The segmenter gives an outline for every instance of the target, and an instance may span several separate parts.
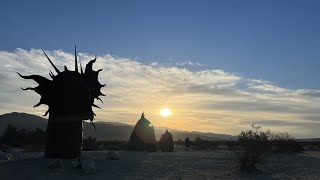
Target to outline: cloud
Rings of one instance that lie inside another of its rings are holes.
[[[314,126],[319,126],[320,124],[320,122],[310,122],[296,121],[292,122],[283,120],[246,120],[241,123],[247,124],[249,123],[254,124],[258,124],[264,126],[281,126],[285,127],[296,126],[298,127],[305,126],[309,127]]]
[[[155,125],[184,130],[191,130],[221,133],[236,134],[246,127],[250,128],[251,120],[255,119],[263,125],[280,131],[285,127],[295,135],[303,137],[320,135],[315,129],[307,133],[308,123],[314,126],[320,121],[316,118],[320,116],[320,90],[300,89],[287,89],[276,85],[269,81],[254,79],[249,79],[238,74],[218,69],[189,68],[185,66],[203,67],[203,65],[188,61],[174,64],[163,64],[156,62],[149,64],[144,64],[132,59],[109,55],[98,56],[94,69],[104,68],[99,77],[100,83],[108,85],[102,90],[108,95],[103,98],[104,104],[99,104],[103,108],[95,111],[99,120],[124,122],[134,124],[139,117],[143,109],[148,117]],[[54,71],[40,49],[25,50],[17,48],[15,52],[0,51],[0,61],[2,69],[0,69],[0,112],[21,111],[42,115],[46,110],[46,105],[35,109],[31,107],[39,101],[39,95],[30,91],[21,91],[20,87],[33,87],[38,85],[34,82],[22,79],[15,72],[19,72],[25,75],[38,74],[49,78],[49,70]],[[63,50],[47,51],[47,53],[58,68],[62,70],[65,64],[69,69],[74,70],[74,55]],[[170,107],[173,111],[173,115],[168,119],[159,116],[159,110],[163,107]],[[83,66],[95,56],[87,53],[79,53],[79,60]]]

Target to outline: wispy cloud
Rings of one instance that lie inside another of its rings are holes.
[[[276,131],[285,130],[300,137],[320,136],[315,127],[320,127],[320,90],[302,89],[287,89],[276,85],[268,81],[245,78],[238,74],[229,72],[219,69],[197,69],[184,67],[189,66],[203,67],[203,65],[192,62],[186,62],[166,65],[156,62],[149,64],[144,64],[135,60],[109,55],[98,56],[94,68],[104,68],[100,74],[99,81],[108,85],[103,89],[108,95],[103,99],[106,104],[100,104],[102,110],[96,110],[97,119],[102,120],[123,122],[132,124],[136,122],[142,109],[146,112],[147,116],[155,125],[186,130],[193,130],[222,133],[236,134],[244,128],[249,127],[250,123],[259,123]],[[22,92],[20,87],[37,86],[34,82],[21,79],[15,72],[19,72],[25,75],[38,74],[49,78],[48,74],[51,67],[40,49],[25,50],[18,49],[13,52],[0,51],[0,61],[1,65],[0,74],[0,105],[1,113],[13,111],[22,111],[42,115],[46,109],[45,105],[35,109],[31,107],[38,102],[39,96],[33,92]],[[72,70],[74,66],[74,55],[60,50],[46,52],[61,71],[65,65]],[[159,110],[163,107],[171,107],[174,115],[168,119],[159,116]],[[95,56],[87,53],[79,53],[79,58],[83,66]]]

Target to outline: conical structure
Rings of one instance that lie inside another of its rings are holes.
[[[142,151],[146,150],[147,151],[152,152],[156,151],[156,143],[155,134],[153,126],[150,121],[145,118],[144,113],[142,113],[141,117],[136,124],[130,137],[128,145],[128,150],[133,151]]]
[[[185,140],[185,147],[190,147],[190,139],[187,137]]]
[[[171,133],[166,130],[164,134],[161,135],[160,142],[160,147],[163,152],[173,152],[174,148],[173,137]]]
[[[96,60],[96,58],[92,60],[87,64],[84,73],[80,63],[81,71],[78,71],[78,65],[76,49],[75,50],[75,71],[70,70],[65,66],[64,71],[60,71],[49,58],[45,52],[44,53],[48,60],[55,70],[57,74],[55,75],[50,71],[49,75],[53,79],[51,80],[44,77],[37,75],[24,76],[18,73],[23,79],[31,79],[37,82],[40,85],[34,88],[30,87],[22,90],[33,90],[41,96],[40,101],[35,107],[45,103],[49,108],[45,115],[49,114],[49,118],[47,128],[46,146],[45,155],[48,158],[74,158],[81,155],[83,127],[82,120],[88,120],[93,121],[95,115],[92,109],[92,107],[100,108],[94,104],[94,99],[102,101],[99,96],[103,95],[100,90],[104,85],[100,84],[98,80],[98,75],[101,70],[95,71],[92,68],[93,64]]]

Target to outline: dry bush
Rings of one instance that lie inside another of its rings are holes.
[[[282,133],[278,133],[276,134],[272,133],[270,142],[272,147],[272,151],[276,153],[285,153],[298,152],[303,150],[303,148],[300,144],[295,141],[294,137],[290,135],[286,132]]]
[[[264,153],[266,153],[269,148],[269,141],[271,136],[271,132],[269,131],[265,131],[267,132],[260,131],[261,126],[255,126],[253,123],[252,128],[252,129],[245,131],[243,131],[239,134],[237,143],[238,145],[236,152],[238,156],[240,163],[240,170],[243,171],[251,172],[255,170],[256,170],[256,163],[260,162],[262,161],[264,157]]]
[[[237,147],[234,149],[237,155],[240,163],[240,170],[242,171],[251,172],[256,170],[256,164],[263,161],[265,157],[266,153],[270,152],[277,153],[284,153],[297,152],[302,150],[302,146],[293,139],[295,138],[287,133],[288,132],[282,133],[273,133],[269,130],[265,131],[260,131],[261,127],[253,124],[250,130],[243,131],[239,134],[237,142]]]
[[[226,141],[225,144],[227,146],[228,150],[234,151],[236,149],[237,145],[237,141],[236,141],[228,140],[230,141]]]
[[[198,137],[196,138],[195,139],[194,143],[193,141],[191,145],[194,146],[195,149],[200,150],[216,150],[218,148],[219,144],[218,142],[212,141],[204,140]]]

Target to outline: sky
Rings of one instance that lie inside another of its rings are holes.
[[[32,108],[39,100],[37,93],[21,91],[20,87],[36,86],[37,84],[19,78],[15,72],[20,72],[25,75],[38,74],[48,77],[50,66],[41,50],[45,50],[58,67],[62,70],[64,65],[73,67],[73,50],[76,43],[80,60],[84,63],[98,55],[98,61],[94,68],[104,68],[99,81],[108,85],[102,90],[108,95],[102,99],[105,103],[99,105],[103,108],[96,110],[97,120],[120,122],[134,124],[143,110],[154,125],[183,130],[233,134],[238,134],[241,130],[250,128],[250,124],[255,123],[275,131],[287,131],[299,138],[320,136],[320,87],[318,66],[320,66],[320,3],[316,1],[230,1],[190,1],[84,1],[12,1],[1,2],[0,10],[0,66],[0,110],[0,114],[14,111],[32,113],[39,115],[44,114],[47,107]],[[159,110],[166,107],[171,108],[173,114],[167,118],[159,116]]]

